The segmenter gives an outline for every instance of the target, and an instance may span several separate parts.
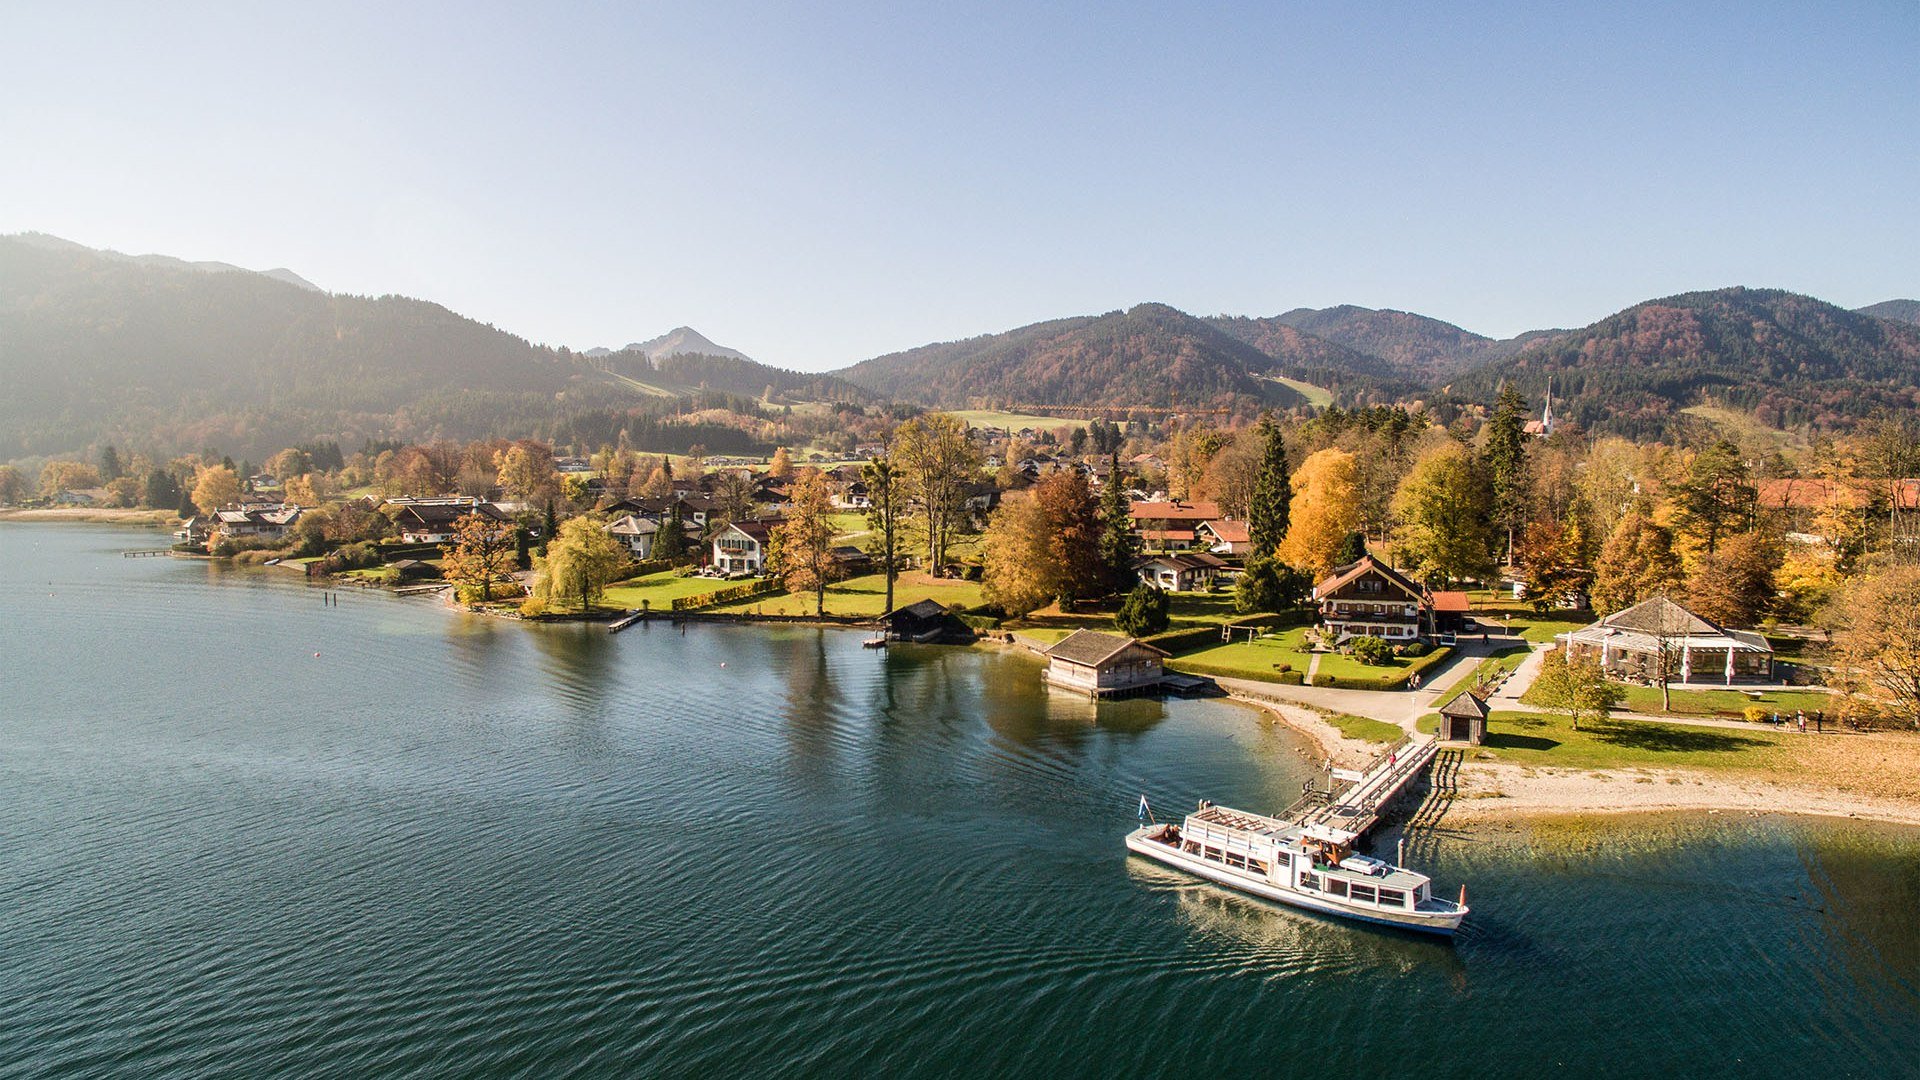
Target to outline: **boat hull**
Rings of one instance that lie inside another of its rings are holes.
[[[1134,853],[1210,881],[1254,896],[1325,915],[1451,938],[1468,911],[1464,908],[1450,911],[1423,912],[1416,910],[1391,911],[1351,907],[1249,875],[1235,873],[1232,869],[1194,857],[1149,837],[1156,829],[1148,827],[1136,830],[1127,836],[1127,847]]]

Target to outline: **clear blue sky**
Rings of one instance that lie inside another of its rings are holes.
[[[1420,311],[1493,335],[1590,321],[1644,298],[1735,283],[1793,288],[1850,306],[1920,293],[1920,3],[1697,4],[1480,6],[1279,4],[897,4],[265,5],[0,3],[0,232],[41,230],[94,246],[294,269],[332,291],[415,294],[539,341],[582,347],[643,339],[683,322],[773,364],[824,369],[897,348],[1159,299],[1195,313],[1263,313],[1346,302]]]

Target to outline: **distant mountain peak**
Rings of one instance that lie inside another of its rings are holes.
[[[644,342],[627,344],[625,350],[644,354],[651,360],[658,360],[668,356],[690,354],[725,357],[742,360],[752,360],[747,355],[734,349],[717,344],[693,328],[686,326],[679,326],[664,334]]]
[[[1855,309],[1856,313],[1883,319],[1920,325],[1920,300],[1910,299],[1894,299]]]

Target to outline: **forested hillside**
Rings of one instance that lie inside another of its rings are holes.
[[[594,359],[597,366],[669,392],[685,393],[700,390],[712,390],[741,397],[764,399],[772,403],[793,403],[813,401],[868,403],[879,400],[877,394],[829,374],[790,371],[743,358],[692,353],[669,353],[652,360],[642,351],[624,350]]]
[[[1344,353],[1327,358],[1333,370],[1404,383],[1430,385],[1514,353],[1539,336],[1556,334],[1560,331],[1535,331],[1504,341],[1485,337],[1447,322],[1414,313],[1343,305],[1323,309],[1297,308],[1272,317],[1256,318],[1221,316],[1208,321],[1281,359],[1287,344],[1286,332],[1303,333],[1344,349]]]
[[[1740,287],[1674,296],[1637,305],[1579,331],[1538,344],[1456,380],[1447,391],[1454,400],[1488,402],[1501,380],[1511,382],[1537,402],[1552,377],[1556,414],[1590,428],[1632,435],[1658,435],[1685,406],[1709,401],[1750,410],[1763,422],[1775,426],[1841,427],[1881,410],[1920,407],[1920,328],[1846,310],[1806,296],[1781,291]]]
[[[370,438],[545,434],[584,411],[600,415],[635,408],[635,393],[564,351],[545,348],[425,301],[329,295],[261,274],[144,262],[33,238],[0,237],[0,454],[1,458],[72,451],[106,439],[181,450],[217,445],[239,454],[324,437],[351,443]]]
[[[1920,325],[1920,300],[1908,299],[1894,299],[1856,309],[1857,313],[1890,320]]]
[[[1063,405],[1254,408],[1264,403],[1288,406],[1304,403],[1298,392],[1259,377],[1277,367],[1270,356],[1202,321],[1163,304],[1141,304],[1130,310],[1038,323],[1004,333],[927,346],[866,360],[836,374],[887,397],[949,407],[1011,407],[1024,404]]]

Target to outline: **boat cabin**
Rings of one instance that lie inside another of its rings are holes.
[[[1360,915],[1368,911],[1411,912],[1432,901],[1430,878],[1373,858],[1351,854],[1352,834],[1322,825],[1301,825],[1203,803],[1178,831],[1179,849],[1188,855],[1251,874],[1262,875],[1280,887],[1324,897],[1331,905]]]

